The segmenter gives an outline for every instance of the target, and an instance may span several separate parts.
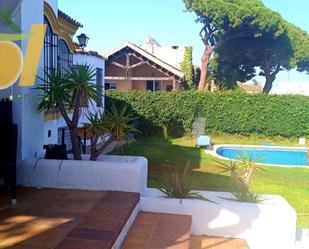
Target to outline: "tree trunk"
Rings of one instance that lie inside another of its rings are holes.
[[[96,161],[98,156],[101,155],[106,148],[115,141],[115,137],[112,133],[110,137],[99,149],[96,148],[97,144],[97,141],[94,146],[96,147],[92,147],[90,160],[92,161]]]
[[[263,90],[263,92],[269,94],[270,90],[271,91],[273,84],[273,83],[276,78],[277,77],[273,77],[270,75],[265,75],[266,80]]]
[[[98,138],[96,134],[93,134],[91,140],[91,145],[90,160],[92,161],[96,161],[97,157],[96,153],[97,147]]]
[[[214,51],[214,46],[206,45],[201,59],[201,70],[200,79],[198,87],[198,90],[202,91],[209,90],[209,86],[207,83],[208,69],[210,61],[210,59]]]
[[[274,82],[276,78],[276,75],[280,72],[281,68],[281,65],[277,65],[275,70],[272,72],[271,73],[273,66],[271,62],[271,59],[266,59],[265,62],[263,70],[264,70],[264,75],[266,79],[265,86],[264,84],[263,92],[269,94],[269,93],[271,90]]]
[[[81,153],[81,152],[78,139],[77,128],[75,127],[69,127],[71,142],[72,147],[72,151],[74,158],[74,160],[82,160]]]

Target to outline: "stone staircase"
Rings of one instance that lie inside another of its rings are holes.
[[[183,215],[163,214],[156,213],[140,212],[125,239],[120,249],[248,249],[246,242],[242,240],[229,238],[212,237],[202,236],[191,236],[191,217]]]
[[[92,209],[81,221],[76,227],[72,229],[55,249],[75,249],[79,248],[86,249],[115,249],[119,247],[126,232],[126,225],[129,228],[131,224],[128,224],[130,219],[134,219],[133,215],[140,198],[139,194],[135,193],[119,192],[108,192]]]

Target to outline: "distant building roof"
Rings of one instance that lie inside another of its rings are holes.
[[[104,56],[106,59],[107,60],[115,54],[126,48],[129,48],[135,51],[145,57],[149,60],[152,61],[161,67],[165,68],[167,70],[173,74],[180,78],[183,78],[184,75],[183,74],[179,69],[165,61],[157,57],[153,54],[140,47],[133,43],[129,41],[126,41],[118,47],[117,47],[114,49],[105,54],[104,55]]]
[[[161,46],[158,41],[157,41],[152,37],[147,37],[145,41],[146,45],[144,49],[148,52],[152,54],[163,61],[179,69],[181,68],[181,62],[183,62],[186,49],[186,47],[175,44],[174,44],[167,46]]]
[[[262,88],[261,84],[253,84],[239,83],[239,87],[243,90],[248,93],[261,93],[263,89]]]

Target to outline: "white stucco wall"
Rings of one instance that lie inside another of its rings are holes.
[[[43,115],[36,112],[37,97],[29,97],[38,93],[31,87],[21,87],[16,82],[10,90],[14,97],[20,94],[21,98],[19,99],[15,98],[13,101],[13,122],[18,124],[19,128],[18,143],[18,159],[23,159],[29,157],[35,158],[40,152],[44,143],[45,125]],[[15,20],[19,23],[23,33],[27,33],[31,31],[32,24],[40,24],[44,23],[44,0],[28,0],[26,1],[22,1],[20,7],[16,13]],[[29,40],[25,39],[17,42],[25,57]],[[43,53],[43,49],[42,47],[41,57],[39,62],[37,75],[42,77],[42,68],[44,68]],[[58,0],[47,0],[53,9],[56,15],[57,15]],[[35,87],[39,84],[39,80],[36,80]]]
[[[25,160],[19,163],[17,172],[18,172],[17,178],[18,184],[30,187],[43,187],[69,189],[103,190],[125,191],[130,192],[137,192],[143,194],[147,186],[147,159],[140,157],[118,156],[102,156],[96,161],[79,161],[67,160],[63,161],[59,160],[37,160],[33,159]]]
[[[18,150],[18,158],[21,159],[27,157],[35,157],[41,148],[43,142],[44,122],[42,118],[42,114],[39,114],[35,111],[36,107],[36,102],[35,98],[31,99],[24,96],[36,94],[32,87],[19,87],[16,83],[13,87],[13,94],[20,94],[23,96],[21,100],[13,100],[13,121],[19,125]],[[22,2],[20,10],[21,28],[24,34],[30,32],[32,24],[38,24],[43,23],[44,9],[44,0],[28,0]],[[19,42],[23,54],[25,55],[29,39],[25,39]],[[43,55],[41,57],[38,68],[43,68]],[[41,70],[39,70],[37,74],[41,76]]]
[[[141,199],[141,210],[149,212],[154,212],[192,215],[192,233],[195,235],[201,235],[231,237],[245,239],[251,249],[289,249],[294,248],[296,228],[296,212],[283,197],[277,196],[265,195],[266,200],[262,204],[244,203],[226,200],[222,198],[232,198],[231,193],[215,192],[206,192],[200,191],[198,192],[216,203],[197,200],[184,200],[172,199],[162,198],[163,194],[159,191],[155,189],[147,189],[144,196]]]

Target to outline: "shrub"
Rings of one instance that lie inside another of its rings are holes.
[[[193,122],[198,118],[204,118],[206,121],[206,132],[220,132],[245,135],[256,134],[261,134],[269,136],[297,137],[305,135],[305,132],[309,123],[309,98],[305,96],[283,96],[260,94],[249,94],[237,91],[228,91],[217,93],[212,93],[196,91],[182,91],[166,93],[165,92],[135,91],[122,92],[114,91],[107,91],[107,106],[111,100],[120,103],[124,102],[130,105],[132,109],[140,118],[140,128],[145,133],[158,134],[162,134],[162,127],[166,126],[169,130],[168,133],[171,134],[176,131],[187,132],[191,132]]]

